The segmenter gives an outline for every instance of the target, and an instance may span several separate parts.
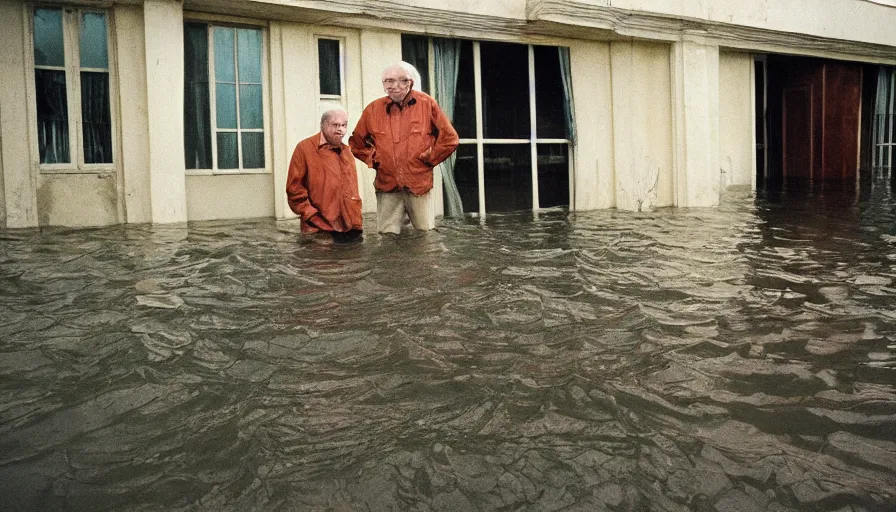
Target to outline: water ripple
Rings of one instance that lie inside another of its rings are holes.
[[[12,510],[851,510],[888,510],[896,500],[896,269],[896,200],[884,193],[856,199],[814,196],[761,201],[735,191],[716,209],[672,209],[638,213],[550,211],[445,221],[437,232],[380,237],[369,233],[363,244],[341,247],[300,243],[296,223],[265,220],[74,230],[56,228],[0,232],[0,508]]]

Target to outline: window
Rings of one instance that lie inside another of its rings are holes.
[[[184,104],[186,169],[207,169],[215,171],[264,171],[266,163],[264,76],[262,29],[212,25],[201,23],[187,22],[184,32],[185,66],[185,100]]]
[[[884,171],[891,173],[896,164],[893,159],[896,154],[896,68],[881,67],[878,73],[877,92],[875,98],[872,141],[872,166],[877,171]]]
[[[33,13],[34,83],[39,161],[43,170],[61,169],[106,170],[113,161],[112,122],[110,102],[110,73],[107,14],[102,11],[67,9],[37,8]]]
[[[338,98],[342,96],[342,53],[341,49],[342,45],[340,40],[332,39],[318,38],[319,86],[319,91],[322,98]]]
[[[535,209],[569,205],[571,164],[569,147],[572,139],[571,92],[568,88],[568,50],[564,48],[510,43],[444,39],[404,34],[402,38],[403,59],[425,74],[432,72],[433,76],[423,80],[451,119],[461,139],[452,172],[464,213],[479,213]],[[451,61],[456,67],[449,66],[445,76],[457,74],[447,85],[436,71],[444,61]],[[450,199],[446,194],[445,205]]]

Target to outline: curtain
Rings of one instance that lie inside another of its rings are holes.
[[[35,72],[38,141],[40,161],[43,164],[70,163],[70,156],[66,84],[65,71],[38,69]]]
[[[564,98],[564,113],[566,124],[566,133],[571,145],[575,145],[576,137],[576,126],[574,108],[574,102],[571,79],[571,71],[569,47],[558,47]]]
[[[877,168],[883,168],[892,167],[893,163],[889,161],[890,153],[886,144],[895,142],[890,137],[890,126],[893,122],[895,108],[893,103],[896,99],[892,97],[894,88],[896,88],[894,81],[896,77],[896,71],[892,68],[881,66],[878,72],[876,93],[874,107],[872,142],[872,167]]]
[[[453,123],[460,56],[460,41],[455,39],[432,38],[433,45],[435,80],[434,97],[450,121]],[[446,196],[445,215],[451,217],[463,217],[463,208],[461,198],[455,181],[454,174],[456,162],[456,153],[452,153],[450,157],[440,164]]]
[[[81,88],[82,130],[84,146],[84,162],[88,164],[112,162],[111,119],[109,96],[109,74],[104,72],[81,72]]]
[[[185,56],[184,69],[184,113],[185,161],[187,169],[212,169],[209,85],[208,70],[208,39],[207,26],[203,24],[187,23],[184,30],[184,52]]]

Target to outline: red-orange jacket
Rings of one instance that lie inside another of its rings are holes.
[[[295,148],[289,165],[286,189],[289,207],[302,218],[301,230],[305,233],[312,233],[320,231],[330,231],[343,232],[362,229],[362,202],[359,195],[356,167],[349,146],[340,143],[340,147],[335,148],[328,144],[320,132],[299,142]]]
[[[407,190],[416,195],[421,195],[433,188],[433,168],[451,155],[457,147],[459,140],[457,133],[434,99],[421,91],[411,91],[400,105],[394,102],[388,97],[375,100],[365,108],[350,138],[349,143],[354,156],[376,170],[375,189],[384,192]]]

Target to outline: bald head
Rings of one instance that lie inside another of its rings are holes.
[[[328,143],[334,146],[340,146],[343,138],[347,132],[347,126],[348,114],[342,109],[332,109],[323,113],[321,119],[321,132]]]

